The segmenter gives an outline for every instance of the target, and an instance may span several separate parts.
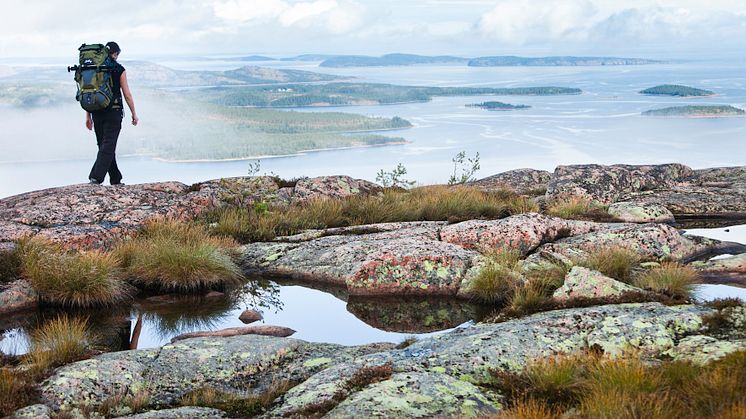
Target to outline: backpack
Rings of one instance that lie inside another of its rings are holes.
[[[79,48],[79,64],[68,68],[68,72],[75,71],[74,79],[77,83],[77,89],[76,100],[80,102],[81,107],[88,112],[96,112],[109,109],[115,102],[112,74],[116,64],[109,56],[108,49],[102,44],[82,44]]]

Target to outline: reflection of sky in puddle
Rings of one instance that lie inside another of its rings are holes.
[[[738,242],[736,243],[746,244],[746,224],[744,224],[718,228],[704,228],[686,229],[685,234],[707,237],[710,238],[723,241]]]

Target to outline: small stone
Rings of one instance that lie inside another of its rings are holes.
[[[619,202],[610,205],[608,209],[608,213],[613,216],[624,222],[639,223],[646,223],[650,222],[663,223],[671,223],[675,221],[672,213],[668,209],[661,205],[632,202]]]
[[[9,418],[12,419],[28,418],[41,419],[46,419],[51,418],[52,410],[47,406],[43,404],[35,404],[15,411]]]
[[[261,313],[252,309],[243,311],[239,317],[239,320],[243,322],[244,324],[248,324],[252,323],[256,321],[263,320],[263,317]]]
[[[643,290],[608,277],[597,271],[575,265],[566,276],[564,284],[554,292],[553,297],[558,300],[566,300],[576,298],[600,298],[620,295],[626,292],[643,292]]]

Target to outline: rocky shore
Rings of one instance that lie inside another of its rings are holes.
[[[374,416],[398,417],[479,416],[501,411],[504,395],[489,387],[489,370],[518,371],[533,359],[593,349],[612,357],[634,350],[647,360],[682,359],[705,363],[746,348],[746,307],[713,308],[698,304],[666,305],[654,301],[555,310],[495,323],[481,323],[418,341],[403,349],[388,343],[353,347],[307,342],[290,338],[244,334],[244,330],[228,330],[221,334],[183,336],[162,348],[108,353],[61,367],[40,385],[41,403],[18,411],[13,417],[49,417],[59,411],[89,413],[117,399],[149,394],[143,414],[121,406],[107,412],[107,416],[140,417],[229,417],[224,411],[183,404],[184,397],[204,387],[239,396],[264,394],[280,381],[288,385],[262,414],[266,417],[318,416],[319,411],[325,417]],[[746,278],[745,245],[680,234],[675,223],[685,218],[732,220],[733,225],[746,218],[746,167],[694,170],[679,163],[653,166],[601,165],[558,166],[553,173],[529,169],[510,171],[472,182],[471,186],[490,191],[507,190],[531,197],[541,207],[567,196],[582,197],[605,206],[615,222],[571,220],[532,211],[494,220],[396,222],[315,230],[240,246],[235,257],[245,273],[284,277],[313,284],[331,284],[345,288],[350,297],[450,296],[470,301],[473,281],[488,263],[488,249],[507,248],[515,250],[523,260],[523,269],[586,257],[604,249],[622,246],[650,263],[676,262],[694,268],[710,281],[741,282]],[[18,240],[29,235],[44,237],[74,249],[103,249],[138,232],[147,221],[163,217],[187,222],[222,207],[257,203],[299,203],[321,197],[338,198],[381,193],[379,185],[341,175],[299,180],[292,185],[270,177],[217,179],[189,186],[175,182],[123,186],[76,185],[33,192],[0,200],[0,252],[11,252]],[[554,292],[555,300],[604,298],[645,291],[578,265],[566,274],[563,285]],[[0,278],[0,313],[12,314],[35,308],[38,299],[32,287],[22,278]],[[351,377],[374,370],[381,376],[365,384],[350,386]],[[709,261],[710,256],[728,253],[734,257]],[[717,331],[708,320],[713,316],[721,319]]]

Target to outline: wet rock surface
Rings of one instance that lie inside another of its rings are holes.
[[[597,271],[575,265],[566,276],[563,285],[554,292],[553,297],[558,300],[564,300],[576,298],[600,298],[620,295],[629,292],[643,292],[643,290],[608,277]]]
[[[289,380],[297,384],[278,400],[266,416],[275,417],[306,411],[327,400],[331,417],[380,415],[389,416],[407,415],[418,416],[449,415],[472,416],[500,410],[499,397],[480,387],[490,382],[489,369],[519,370],[531,359],[597,347],[613,357],[631,349],[650,357],[703,355],[709,360],[746,347],[744,340],[708,337],[702,319],[715,311],[699,306],[665,306],[658,303],[612,305],[554,311],[494,324],[479,324],[417,341],[405,349],[395,349],[388,345],[369,345],[357,347],[308,343],[292,339],[261,336],[242,336],[188,339],[162,348],[106,354],[60,368],[42,386],[43,402],[55,410],[73,410],[84,406],[97,407],[111,395],[149,390],[151,396],[149,409],[172,407],[183,395],[205,386],[238,394],[260,392],[275,380]],[[387,367],[389,372],[372,381],[350,386],[350,379],[362,371],[370,371]]]

